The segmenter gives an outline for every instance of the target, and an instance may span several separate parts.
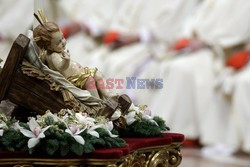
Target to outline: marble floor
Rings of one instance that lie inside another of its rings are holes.
[[[250,167],[250,155],[248,155],[241,153],[237,153],[236,155],[232,156],[222,156],[218,155],[210,156],[203,156],[201,153],[200,149],[188,148],[183,148],[182,151],[183,159],[181,164],[180,167]]]

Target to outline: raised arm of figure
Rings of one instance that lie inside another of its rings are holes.
[[[49,67],[52,69],[59,71],[60,73],[64,73],[62,72],[69,68],[70,62],[70,58],[69,56],[65,56],[61,53],[57,53],[55,52],[50,55],[46,56],[46,59]]]

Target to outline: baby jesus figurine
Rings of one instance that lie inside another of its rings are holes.
[[[45,57],[44,57],[47,64],[50,69],[57,71],[63,75],[66,79],[79,88],[86,89],[88,79],[94,78],[96,81],[104,78],[101,72],[95,68],[82,67],[80,64],[70,59],[70,55],[68,50],[66,50],[66,41],[64,37],[57,24],[53,22],[45,22],[36,27],[33,32],[34,41],[40,49],[44,49],[46,52]],[[110,90],[111,89],[106,89],[98,88],[98,92],[102,95],[100,95],[104,100],[111,101],[112,104],[117,104],[122,113],[126,112],[132,103],[130,99],[127,95],[118,95]],[[104,116],[111,117],[113,113],[111,112]]]

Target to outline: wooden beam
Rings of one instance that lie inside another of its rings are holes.
[[[10,86],[17,70],[18,66],[20,66],[21,61],[22,61],[28,47],[30,39],[24,35],[20,34],[15,41],[12,46],[5,64],[0,75],[0,101],[4,100],[6,96],[6,92],[7,93]]]

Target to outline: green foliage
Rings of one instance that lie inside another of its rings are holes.
[[[122,139],[118,137],[118,134],[126,134],[125,136],[131,133],[131,137],[139,134],[141,136],[150,136],[157,135],[161,134],[161,131],[167,128],[163,120],[159,118],[154,118],[159,125],[157,126],[151,122],[143,119],[135,122],[131,125],[124,131],[113,129],[111,132],[101,126],[95,130],[99,135],[99,137],[93,136],[87,133],[88,131],[87,129],[80,134],[79,135],[84,139],[85,143],[81,144],[77,142],[72,134],[66,133],[65,130],[69,127],[75,127],[80,128],[76,130],[83,129],[87,127],[87,123],[83,122],[82,124],[76,117],[72,111],[68,115],[68,117],[62,121],[62,117],[58,117],[48,112],[42,116],[37,116],[37,118],[31,118],[30,123],[37,124],[37,126],[33,133],[37,136],[45,127],[49,127],[44,133],[44,137],[39,139],[39,143],[32,148],[28,148],[28,142],[31,138],[25,136],[28,132],[23,131],[22,129],[30,130],[29,125],[26,123],[18,122],[14,119],[8,118],[4,115],[1,115],[1,119],[4,123],[4,131],[3,136],[0,136],[0,149],[10,151],[29,151],[30,154],[36,154],[58,155],[65,156],[71,152],[72,152],[79,156],[85,153],[90,153],[96,150],[94,148],[108,148],[125,146],[126,142]],[[91,122],[98,125],[98,121],[95,120]],[[85,115],[82,115],[82,119],[86,119]]]
[[[85,141],[84,145],[78,143],[73,136],[72,136],[64,131],[67,129],[66,123],[59,121],[55,121],[52,116],[47,116],[42,123],[43,127],[50,126],[44,133],[45,137],[39,139],[39,143],[33,148],[28,149],[28,142],[29,138],[25,136],[14,126],[17,121],[14,119],[5,119],[6,127],[4,130],[3,136],[0,137],[0,149],[4,150],[13,151],[20,151],[18,150],[26,151],[28,150],[30,154],[39,153],[39,154],[44,153],[50,155],[58,155],[65,156],[71,152],[72,152],[80,156],[85,153],[89,153],[93,152],[97,148],[108,148],[125,146],[126,142],[122,139],[118,137],[110,137],[111,133],[118,136],[118,134],[123,137],[142,137],[157,136],[161,136],[163,131],[170,130],[166,125],[164,120],[159,117],[154,117],[153,120],[145,119],[142,118],[137,120],[125,129],[114,129],[110,132],[103,128],[98,128],[94,130],[99,133],[99,137],[93,136],[87,133],[87,130],[83,131],[80,135]],[[19,122],[20,127],[29,130],[29,125],[26,123]],[[70,117],[69,120],[74,121],[74,117]]]
[[[21,122],[19,122],[19,125],[24,128],[26,129],[30,129],[29,128],[28,124]]]
[[[105,146],[110,148],[113,147],[117,147],[126,146],[127,145],[123,139],[119,138],[106,137],[104,138],[105,144]]]
[[[85,140],[85,144],[83,146],[83,152],[86,153],[90,153],[94,151],[95,149],[93,143],[89,140]]]
[[[23,150],[28,150],[27,143],[28,139],[19,132],[18,132],[13,129],[10,129],[5,131],[3,136],[0,138],[0,142],[2,146],[3,149],[9,151],[21,150],[25,151]]]
[[[117,137],[110,137],[109,133],[104,129],[100,128],[96,129],[96,130],[99,134],[100,136],[98,143],[94,144],[97,146],[106,147],[112,148],[110,147],[119,147],[126,146],[126,142],[122,139]],[[117,133],[119,133],[114,131],[116,130],[111,131]]]
[[[70,149],[71,151],[79,156],[83,154],[83,146],[80,144],[76,142],[73,142],[71,145]]]
[[[65,156],[69,153],[70,149],[70,145],[67,140],[62,140],[64,141],[60,141],[60,152],[61,156]]]
[[[70,145],[72,141],[70,141],[71,136],[69,134],[62,131],[54,127],[51,127],[44,133],[46,137],[40,140],[39,144],[35,146],[31,153],[35,152],[39,152],[42,151],[46,154],[51,155],[55,155],[60,154],[61,156],[65,156],[69,153],[70,149]]]
[[[51,116],[47,116],[49,117],[46,117],[44,122],[45,122],[47,126],[52,125],[53,125],[54,121],[54,120]]]
[[[67,128],[65,124],[66,123],[61,122],[61,121],[57,122],[54,124],[60,129],[66,130],[65,129]]]
[[[151,121],[147,119],[145,119],[137,120],[130,125],[125,129],[118,129],[120,137],[149,137],[158,136],[162,136],[162,131],[169,130],[169,129],[166,125],[164,120],[159,117],[154,117],[153,120],[159,125],[157,125]]]
[[[154,122],[155,120],[162,132],[163,131],[170,130],[170,128],[166,125],[164,120],[160,117],[158,116],[154,116],[153,118]]]
[[[59,148],[59,143],[57,139],[49,139],[47,140],[46,141],[46,150],[49,155],[54,155],[54,154]]]
[[[29,149],[31,154],[35,153],[39,153],[42,151],[46,154],[51,155],[55,155],[60,154],[61,156],[65,156],[70,152],[72,152],[79,156],[83,154],[84,153],[89,153],[93,152],[96,148],[119,147],[124,146],[126,145],[125,141],[120,138],[116,137],[114,138],[110,137],[108,132],[104,129],[100,128],[96,129],[100,136],[99,138],[96,137],[86,133],[86,131],[83,132],[79,135],[82,136],[85,141],[84,145],[79,144],[72,136],[54,127],[50,127],[45,133],[45,138],[41,139],[38,145],[36,145],[33,149]]]
[[[9,120],[6,122],[6,124],[9,128],[10,127],[16,122],[18,121],[14,118]]]

